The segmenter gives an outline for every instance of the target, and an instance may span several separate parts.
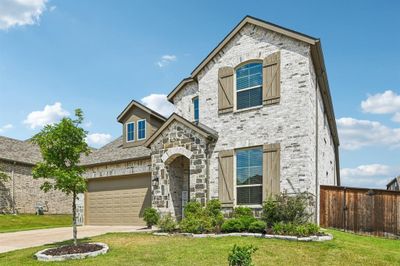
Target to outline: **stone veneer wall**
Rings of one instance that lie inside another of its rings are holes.
[[[151,161],[149,157],[148,159],[134,160],[126,162],[119,163],[115,163],[111,162],[107,164],[96,165],[92,166],[87,166],[86,171],[84,175],[87,179],[103,177],[119,176],[151,172]]]
[[[72,207],[72,197],[66,196],[63,192],[53,190],[46,193],[39,189],[44,180],[39,179],[33,179],[31,171],[33,166],[21,164],[13,164],[9,162],[0,161],[0,168],[11,177],[14,168],[14,200],[17,213],[35,213],[35,206],[37,202],[47,203],[48,209],[48,214],[70,214]],[[5,182],[0,182],[0,211],[4,208],[11,210],[12,204],[12,180]]]
[[[170,213],[175,216],[175,210],[171,203],[172,198],[171,193],[176,189],[170,186],[174,184],[171,182],[171,173],[168,168],[168,163],[172,162],[175,157],[186,155],[190,160],[190,186],[189,199],[195,199],[204,204],[208,198],[207,191],[207,140],[195,131],[175,121],[171,123],[167,129],[151,144],[152,164],[152,206],[160,210],[163,214]]]
[[[183,88],[173,100],[179,115],[185,115],[183,110],[190,104],[189,99],[199,94],[200,117],[198,121],[218,131],[219,137],[210,161],[210,191],[211,197],[218,197],[218,152],[223,150],[236,149],[268,143],[281,143],[281,189],[293,193],[307,191],[315,195],[316,188],[315,179],[316,174],[315,163],[315,110],[314,106],[315,90],[309,70],[313,68],[310,58],[310,48],[308,44],[304,43],[254,25],[246,25],[225,47],[199,74],[197,87],[192,85],[188,89]],[[279,104],[260,107],[245,111],[238,111],[231,113],[218,115],[218,68],[226,66],[234,67],[248,60],[261,59],[277,51],[281,51],[281,98]],[[325,160],[329,162],[330,154],[318,160]],[[325,161],[320,163],[325,166]]]

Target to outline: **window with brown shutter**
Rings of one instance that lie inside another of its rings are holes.
[[[263,148],[263,200],[265,201],[269,197],[274,195],[278,195],[280,192],[280,144],[279,143],[275,144],[265,144]]]
[[[274,104],[279,103],[280,99],[280,52],[276,52],[264,58],[263,63],[263,105]]]
[[[219,189],[219,198],[222,205],[227,206],[233,206],[234,198],[234,177],[233,170],[234,150],[227,150],[225,151],[220,151],[218,157],[218,175],[219,185],[218,183]]]
[[[225,113],[232,112],[233,110],[233,88],[234,84],[233,80],[234,70],[232,67],[223,67],[219,69],[218,74],[218,105],[219,113]]]

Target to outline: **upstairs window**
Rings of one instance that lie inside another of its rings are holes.
[[[262,205],[262,186],[263,156],[263,152],[262,147],[258,147],[260,148],[255,148],[243,150],[236,151],[236,183],[237,205]]]
[[[241,67],[236,70],[236,97],[237,101],[236,108],[238,110],[262,105],[262,63],[250,63]]]
[[[126,127],[126,129],[127,133],[126,131],[127,141],[129,142],[134,141],[135,137],[134,138],[135,134],[134,135],[135,128],[135,124],[133,121],[132,123],[128,123]]]
[[[200,98],[196,97],[194,98],[193,99],[194,118],[194,121],[197,122],[199,121],[199,99]]]
[[[138,130],[138,140],[142,140],[146,138],[146,120],[140,120],[137,122]]]

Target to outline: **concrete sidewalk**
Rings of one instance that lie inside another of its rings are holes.
[[[72,239],[72,227],[64,227],[62,228],[44,229],[7,233],[0,233],[0,253],[37,246],[64,241]],[[80,226],[78,229],[78,238],[90,237],[112,232],[146,232],[150,231],[146,228],[138,226]]]

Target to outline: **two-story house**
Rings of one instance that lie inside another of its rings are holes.
[[[178,221],[182,216],[182,209],[187,201],[194,200],[204,203],[215,198],[221,201],[226,211],[240,205],[249,206],[258,211],[266,198],[284,191],[289,193],[310,192],[318,203],[320,185],[340,185],[338,147],[339,143],[333,108],[320,40],[252,17],[246,16],[192,72],[190,76],[182,80],[168,96],[168,100],[175,105],[176,111],[168,119],[135,101],[131,102],[118,117],[122,130],[122,136],[84,159],[83,163],[87,166],[88,190],[85,196],[85,224],[143,224],[141,216],[145,208],[152,206],[164,214],[171,213]],[[319,206],[317,203],[314,210],[316,222],[318,220]]]

